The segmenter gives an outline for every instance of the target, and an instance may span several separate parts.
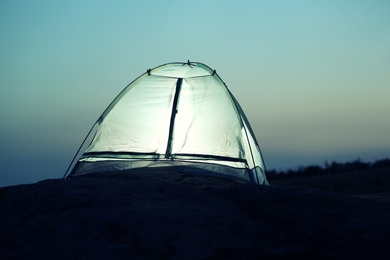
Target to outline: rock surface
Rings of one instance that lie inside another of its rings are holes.
[[[0,189],[0,259],[128,259],[141,258],[180,259],[253,259],[257,258],[276,259],[294,258],[319,259],[390,259],[390,206],[388,202],[305,189],[239,184],[228,180],[161,170],[141,171],[123,174],[113,173],[92,175],[67,179],[44,180],[35,184],[5,187]]]

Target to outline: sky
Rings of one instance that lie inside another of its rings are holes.
[[[0,165],[0,186],[30,183],[52,178],[61,178],[82,141],[93,124],[108,105],[125,86],[148,69],[170,62],[191,60],[204,63],[216,70],[240,103],[250,122],[261,148],[267,169],[281,170],[310,165],[322,165],[326,162],[342,162],[360,159],[368,162],[390,157],[390,1],[384,0],[311,0],[171,1],[86,1],[46,1],[0,0]]]

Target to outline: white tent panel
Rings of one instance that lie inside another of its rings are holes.
[[[184,154],[197,154],[223,156],[237,158],[242,158],[243,152],[241,145],[240,121],[238,119],[237,114],[228,96],[225,91],[225,87],[220,85],[211,75],[206,77],[184,79],[180,95],[174,129],[173,153]]]
[[[169,121],[171,114],[172,92],[173,94],[176,84],[177,79],[154,77],[147,77],[130,90],[126,95],[122,97],[105,117],[101,124],[97,134],[91,145],[86,152],[110,151],[111,152],[141,152],[145,153],[152,152],[157,152],[159,148],[164,147],[163,153],[165,150],[169,127]]]

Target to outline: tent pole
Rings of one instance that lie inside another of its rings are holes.
[[[95,126],[98,122],[100,120],[97,120],[93,125],[84,139],[77,151],[68,167],[63,177],[64,178],[65,178],[68,172],[75,160],[81,149],[85,143],[87,139],[91,133]]]
[[[169,134],[168,139],[167,148],[165,154],[165,158],[167,159],[171,157],[172,147],[172,143],[174,127],[175,119],[177,112],[177,106],[180,92],[183,79],[184,78],[178,78],[176,86],[174,99],[173,102],[171,115],[170,124]]]

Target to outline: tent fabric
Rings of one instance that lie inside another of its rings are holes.
[[[188,63],[169,63],[149,70],[127,86],[114,100],[98,119],[94,127],[97,129],[91,142],[83,154],[78,160],[68,176],[76,176],[89,173],[127,170],[142,167],[158,167],[162,165],[173,167],[177,165],[203,169],[228,176],[260,184],[268,184],[265,174],[265,168],[258,143],[243,111],[237,101],[214,70],[202,63],[186,62]]]

